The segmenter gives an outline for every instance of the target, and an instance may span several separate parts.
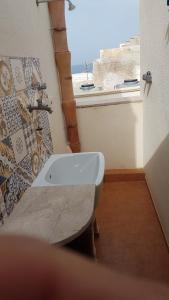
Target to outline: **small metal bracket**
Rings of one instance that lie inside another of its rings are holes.
[[[47,87],[46,83],[41,83],[43,84],[39,83],[35,83],[37,84],[34,84],[30,87],[34,90],[38,90],[39,91],[47,89]]]
[[[145,81],[147,81],[145,82],[151,84],[152,82],[152,75],[150,71],[147,71],[147,73],[143,74],[142,79]]]
[[[51,0],[36,0],[36,5],[39,6],[39,4],[43,3],[47,3]]]

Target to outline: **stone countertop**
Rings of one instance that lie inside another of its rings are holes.
[[[15,234],[22,234],[43,239],[52,244],[58,244],[63,245],[71,241],[82,233],[89,225],[94,215],[94,209],[95,185],[83,185],[81,186],[68,186],[60,187],[62,186],[48,187],[32,187],[27,190],[20,201],[15,207],[11,215],[5,220],[5,224],[0,229],[0,234],[6,234],[10,233]]]

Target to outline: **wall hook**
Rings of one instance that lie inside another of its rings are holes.
[[[147,81],[145,82],[151,84],[152,82],[152,75],[150,71],[147,71],[147,73],[143,74],[142,79],[145,81]]]

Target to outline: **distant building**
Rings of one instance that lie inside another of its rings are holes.
[[[93,91],[109,90],[113,90],[117,87],[118,88],[123,87],[129,87],[131,83],[127,84],[124,84],[124,80],[131,80],[136,79],[140,82],[140,39],[139,35],[134,37],[130,38],[130,40],[122,44],[121,43],[119,48],[107,49],[100,50],[100,58],[95,60],[93,63],[93,73],[90,72],[73,74],[72,79],[73,77],[73,87],[75,95],[80,94],[88,93],[88,91],[82,90],[81,87],[84,84],[89,84],[94,83],[95,87]],[[140,83],[132,84],[137,87],[137,85]]]
[[[106,49],[100,50],[100,58],[93,62],[93,79],[95,86],[101,87],[105,90],[110,89],[114,89],[115,85],[120,84],[124,82],[124,80],[137,79],[140,81],[140,36],[135,36],[125,43],[121,44],[119,48],[110,49]]]

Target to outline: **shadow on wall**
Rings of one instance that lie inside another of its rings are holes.
[[[145,168],[146,178],[152,195],[157,212],[162,225],[162,227],[169,245],[169,133],[164,140],[160,145],[154,154],[148,162],[146,163]]]
[[[117,168],[133,168],[138,167],[138,156],[141,156],[138,153],[142,147],[142,143],[138,145],[140,138],[138,131],[136,128],[137,124],[141,120],[137,120],[136,112],[139,114],[140,107],[134,108],[134,104],[131,103],[112,105],[107,106],[91,107],[81,108],[77,109],[78,115],[78,120],[80,137],[81,139],[82,151],[99,151],[103,153],[105,157],[106,161],[106,169]],[[140,103],[135,105],[141,105]]]

